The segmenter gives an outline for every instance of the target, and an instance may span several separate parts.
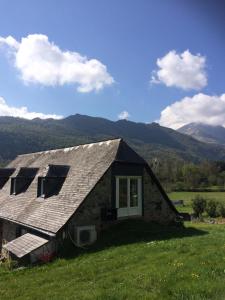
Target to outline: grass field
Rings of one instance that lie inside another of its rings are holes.
[[[22,270],[8,271],[0,267],[0,298],[5,300],[18,299],[24,300],[33,299],[122,299],[219,299],[225,299],[225,226],[199,223],[191,224],[185,224],[186,228],[170,227],[165,227],[133,221],[118,225],[114,228],[104,233],[97,244],[86,250],[70,251],[70,256],[55,261],[46,265],[33,267]]]
[[[196,195],[200,195],[204,197],[206,199],[211,199],[215,200],[219,202],[223,202],[225,205],[225,192],[173,192],[168,194],[171,200],[184,200],[184,202],[185,206],[177,206],[178,211],[183,212],[193,212],[191,205],[191,201]]]

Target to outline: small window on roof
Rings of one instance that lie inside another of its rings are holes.
[[[12,177],[11,180],[11,194],[16,195],[18,194],[26,191],[34,179],[38,171],[38,168],[21,168],[18,173],[16,177]]]
[[[37,179],[41,182],[39,183],[38,181],[38,184],[40,184],[40,196],[44,198],[45,196],[45,183],[44,185],[45,181],[45,178],[44,177],[41,177]]]
[[[66,165],[49,165],[48,174],[47,172],[47,177],[66,177],[68,173],[70,167]]]
[[[12,175],[15,170],[15,168],[0,168],[0,188],[1,190],[9,179],[11,175]]]
[[[60,191],[67,176],[70,167],[65,165],[49,165],[49,169],[47,175],[44,177],[39,177],[38,180],[38,187],[37,196],[39,197],[46,198],[50,197],[54,195],[58,195]]]

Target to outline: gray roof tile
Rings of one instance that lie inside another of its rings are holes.
[[[0,218],[6,219],[30,226],[37,229],[51,233],[56,233],[68,220],[73,214],[99,180],[107,170],[116,158],[121,139],[116,139],[103,142],[77,146],[68,148],[22,155],[18,156],[15,160],[10,163],[8,167],[16,169],[13,176],[18,173],[19,168],[26,167],[39,168],[38,173],[26,192],[16,195],[10,195],[10,179],[0,191]],[[47,168],[49,164],[66,165],[70,166],[68,174],[59,194],[45,199],[37,198],[37,186],[38,176],[44,176],[47,172]]]
[[[48,242],[49,241],[45,239],[35,235],[28,233],[23,235],[4,245],[3,248],[7,250],[15,255],[19,258],[21,258],[26,255],[35,250],[39,248]]]

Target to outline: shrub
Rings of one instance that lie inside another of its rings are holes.
[[[213,218],[218,216],[217,209],[218,204],[217,202],[213,200],[209,200],[207,203],[206,208],[207,209],[205,209],[208,215],[208,216]]]
[[[206,201],[202,196],[198,195],[196,195],[196,196],[192,201],[192,207],[194,212],[197,217],[200,217],[205,210],[206,206]]]
[[[12,270],[18,268],[18,261],[12,260],[12,259],[8,257],[9,258],[5,258],[5,259],[1,264],[0,266],[4,269],[7,270]]]
[[[222,217],[224,218],[225,216],[225,208],[224,204],[220,203],[218,206],[218,214]]]

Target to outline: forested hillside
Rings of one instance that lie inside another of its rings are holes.
[[[146,160],[150,161],[155,158],[162,160],[198,162],[206,159],[211,160],[225,160],[225,151],[223,146],[211,145],[198,141],[191,137],[165,127],[162,127],[155,123],[149,124],[139,123],[123,120],[114,122],[106,119],[79,115],[75,115],[59,120],[52,120],[54,119],[42,120],[38,119],[30,120],[8,117],[0,117],[0,160],[2,165],[14,158],[19,154],[64,147],[116,137],[122,137],[139,153],[144,156]]]

